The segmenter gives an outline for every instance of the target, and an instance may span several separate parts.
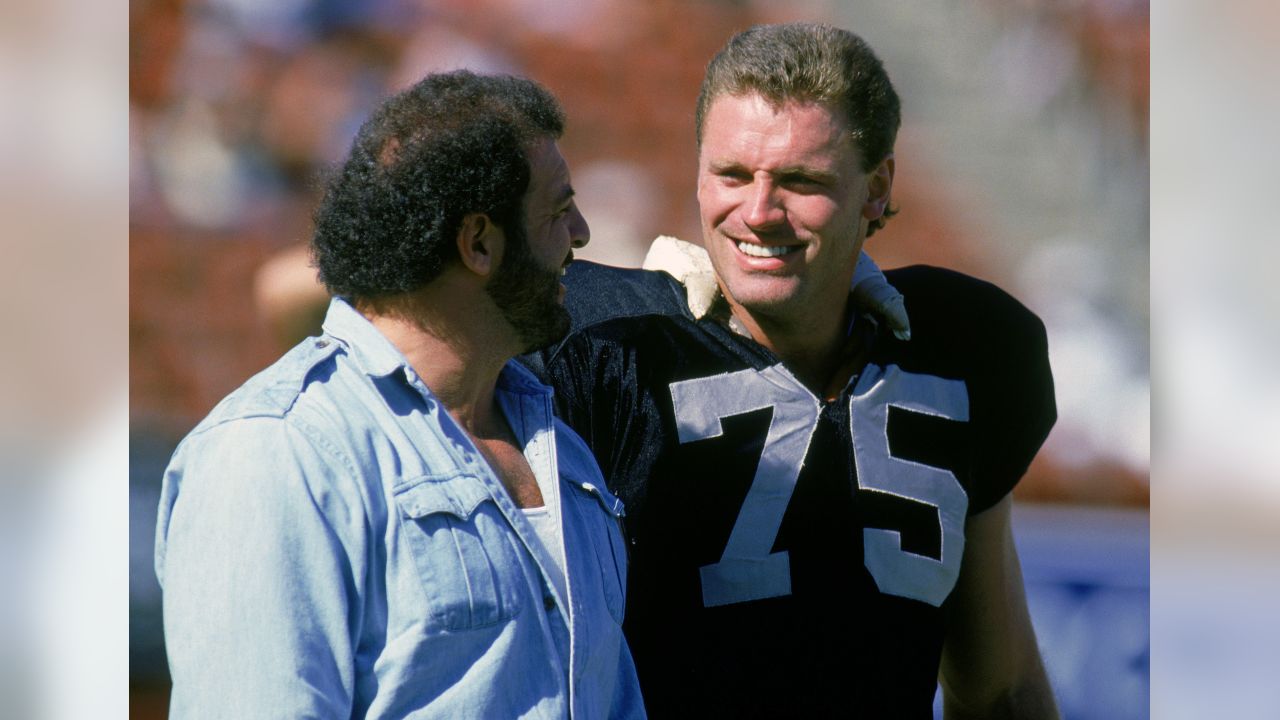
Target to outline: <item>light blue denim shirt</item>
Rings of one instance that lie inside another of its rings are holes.
[[[393,345],[343,300],[332,301],[321,337],[306,340],[221,402],[179,446],[164,477],[156,541],[156,571],[163,588],[164,627],[173,685],[171,712],[173,718],[592,718],[644,716],[634,667],[622,631],[626,554],[618,524],[622,504],[606,491],[599,469],[581,439],[553,417],[551,391],[518,365],[509,362],[499,379],[497,399],[542,488],[558,488],[565,548],[568,597],[561,597],[547,574],[551,561],[534,539],[534,530],[482,457]]]

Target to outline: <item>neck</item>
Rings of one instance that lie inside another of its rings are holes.
[[[488,437],[496,434],[495,424],[499,418],[495,408],[494,395],[497,379],[503,367],[518,351],[515,341],[506,337],[507,324],[476,285],[447,272],[423,289],[388,298],[362,301],[356,307],[405,357],[413,369],[456,421],[474,437]]]
[[[846,339],[847,323],[846,313],[817,313],[818,317],[810,317],[804,322],[775,319],[760,313],[754,313],[730,301],[733,317],[743,325],[753,339],[776,354],[791,373],[814,394],[821,397],[839,363],[840,355]]]

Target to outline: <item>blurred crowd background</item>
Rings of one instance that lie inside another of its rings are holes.
[[[1048,325],[1062,420],[1018,494],[1015,522],[1037,628],[1067,717],[1147,717],[1167,718],[1274,717],[1280,708],[1280,625],[1273,616],[1280,585],[1280,417],[1273,359],[1280,350],[1272,192],[1280,146],[1269,139],[1280,118],[1280,90],[1266,77],[1280,46],[1280,8],[1263,0],[1158,3],[1149,21],[1147,0],[735,1],[375,0],[133,0],[129,3],[50,0],[0,7],[0,213],[5,253],[0,272],[5,341],[0,356],[0,587],[0,718],[163,717],[167,676],[150,553],[159,475],[174,444],[217,400],[315,326],[315,318],[278,312],[314,298],[304,250],[320,172],[342,156],[352,133],[376,100],[432,70],[465,67],[530,74],[561,96],[571,120],[564,147],[594,235],[588,258],[633,265],[655,233],[696,239],[692,107],[703,66],[730,33],[758,21],[824,19],[861,32],[883,57],[905,101],[896,200],[903,212],[867,247],[881,264],[941,263],[996,281],[1040,313]],[[1151,479],[1151,417],[1156,421],[1155,483]]]
[[[1148,210],[1148,14],[1145,0],[992,0],[930,4],[696,1],[425,0],[418,2],[311,0],[265,3],[236,0],[136,0],[131,16],[130,395],[134,432],[162,446],[181,436],[219,399],[301,337],[318,330],[318,317],[281,311],[317,291],[305,250],[323,172],[343,158],[356,128],[378,100],[432,71],[462,68],[529,75],[561,97],[571,123],[562,143],[594,240],[579,256],[619,265],[638,265],[651,238],[663,233],[698,241],[692,109],[705,63],[732,32],[758,22],[810,19],[839,23],[864,35],[882,56],[904,99],[904,124],[897,150],[899,218],[867,247],[884,268],[919,262],[951,266],[1004,285],[1037,311],[1048,325],[1062,419],[1019,495],[1026,499],[1145,507],[1149,496]]]

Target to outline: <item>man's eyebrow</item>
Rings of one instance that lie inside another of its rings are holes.
[[[740,162],[732,160],[712,160],[708,162],[709,169],[713,172],[723,172],[733,170],[740,170],[745,169]]]
[[[838,173],[818,167],[807,165],[790,165],[769,170],[770,174],[777,177],[788,176],[798,176],[826,182],[834,182],[838,180]],[[713,160],[708,162],[708,169],[716,174],[739,171],[746,172],[746,168],[740,162],[732,160]]]
[[[772,171],[774,175],[785,176],[789,175],[806,177],[818,180],[831,181],[838,179],[838,174],[834,172],[821,168],[805,165],[792,165],[779,168]]]

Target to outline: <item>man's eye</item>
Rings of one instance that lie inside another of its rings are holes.
[[[787,186],[801,188],[816,188],[824,186],[824,183],[820,180],[811,176],[795,174],[797,175],[787,175],[782,178],[782,183]]]
[[[735,186],[745,184],[750,182],[752,176],[744,171],[732,170],[725,170],[717,173],[722,182],[728,185]]]

